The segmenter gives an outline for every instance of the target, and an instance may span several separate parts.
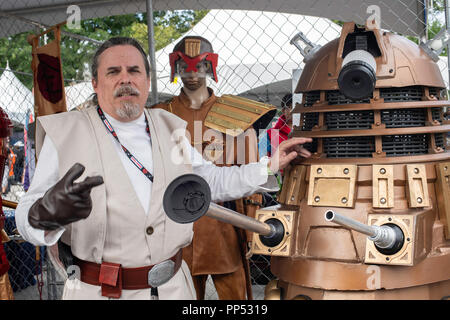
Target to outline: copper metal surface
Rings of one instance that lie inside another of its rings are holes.
[[[374,32],[383,55],[375,59],[377,63],[377,78],[376,87],[402,87],[420,85],[435,87],[445,87],[445,84],[441,76],[439,68],[428,55],[413,42],[401,36],[375,29]],[[303,74],[311,75],[307,77],[301,77],[294,92],[304,92],[316,90],[338,90],[337,77],[342,64],[342,54],[344,41],[348,33],[354,32],[354,23],[345,23],[342,30],[341,37],[330,42],[317,51],[307,62],[303,70]]]
[[[331,137],[340,137],[363,136],[393,135],[417,134],[430,133],[441,133],[450,131],[450,123],[445,125],[436,126],[418,127],[399,128],[383,129],[355,130],[345,130],[323,131],[303,131],[299,134],[304,137],[320,138]]]
[[[291,249],[291,242],[293,230],[292,226],[293,226],[296,215],[296,210],[286,210],[282,209],[270,210],[265,209],[263,210],[257,210],[255,217],[258,221],[264,222],[270,219],[278,219],[283,225],[285,232],[283,239],[279,244],[273,247],[266,246],[262,243],[258,234],[253,233],[252,248],[252,254],[261,254],[275,256],[289,256],[292,254]]]
[[[279,200],[283,205],[296,205],[289,256],[272,256],[271,271],[279,279],[274,289],[281,289],[281,299],[439,299],[450,296],[450,188],[449,180],[450,156],[447,134],[450,130],[450,121],[444,117],[444,107],[450,106],[445,85],[437,64],[417,45],[401,36],[378,30],[356,28],[354,23],[345,23],[340,37],[326,44],[305,60],[305,66],[295,91],[303,94],[303,101],[294,108],[293,113],[301,113],[300,123],[294,123],[293,136],[313,137],[314,141],[309,147],[313,155],[308,159],[296,158],[286,170]],[[347,35],[359,35],[372,32],[380,55],[374,56],[377,66],[375,88],[372,95],[360,101],[352,101],[341,95],[337,81],[341,68]],[[395,253],[380,250],[363,234],[324,220],[325,210],[334,210],[347,217],[364,224],[380,226],[389,223],[396,225],[404,235],[404,241]],[[354,173],[353,181],[341,173],[345,168]],[[360,152],[351,153],[352,149],[365,148]],[[328,200],[324,206],[317,205],[325,199]]]
[[[438,208],[439,206],[439,215],[442,222],[444,224],[446,239],[450,239],[450,186],[449,182],[450,172],[450,162],[443,162],[436,165],[437,179],[436,189]]]

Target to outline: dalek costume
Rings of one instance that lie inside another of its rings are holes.
[[[153,108],[162,108],[174,114],[187,121],[187,130],[190,135],[192,146],[198,150],[206,159],[212,161],[218,166],[228,166],[253,162],[258,160],[257,139],[254,129],[264,128],[272,118],[275,113],[275,108],[269,105],[231,95],[215,96],[213,89],[208,88],[209,96],[201,105],[199,109],[191,109],[191,100],[182,88],[180,94],[169,101],[153,106]],[[207,275],[212,275],[220,299],[244,299],[251,298],[251,289],[248,268],[248,261],[245,257],[247,250],[247,243],[252,238],[247,234],[229,224],[205,217],[194,223],[194,234],[192,242],[188,247],[183,249],[183,257],[189,265],[196,289],[198,299],[204,299]],[[187,65],[185,72],[202,72],[196,68],[201,64],[206,64],[209,75],[217,82],[216,68],[218,59],[218,54],[214,53],[211,44],[204,37],[186,37],[177,44],[170,55],[171,73],[171,82],[176,74],[180,74],[178,62],[183,62]],[[254,217],[256,210],[263,200],[260,193],[248,197],[224,203],[224,205],[243,214]],[[195,122],[202,125],[197,130]],[[213,133],[211,137],[207,132]]]
[[[290,225],[290,234],[275,249],[260,244],[258,250],[272,254],[271,269],[277,279],[266,287],[266,298],[299,299],[447,299],[450,295],[450,156],[447,143],[447,133],[450,129],[450,124],[443,115],[444,107],[449,105],[445,85],[437,65],[423,49],[401,36],[375,29],[360,27],[351,22],[343,25],[341,36],[305,57],[305,66],[294,93],[303,93],[303,101],[295,107],[293,114],[300,114],[299,121],[293,123],[293,136],[312,137],[313,141],[308,147],[314,154],[310,159],[293,161],[286,174],[280,201],[286,210],[284,217]]]
[[[5,217],[1,206],[0,208],[0,300],[14,300],[13,291],[9,280],[8,271],[10,266],[6,256],[6,254],[3,243],[9,241],[9,239],[4,229]],[[7,115],[0,107],[0,177],[1,182],[3,177],[4,172],[5,162],[7,158],[8,151],[7,146],[7,139],[10,135],[12,130],[12,124]],[[1,197],[0,202],[1,204]]]
[[[305,58],[305,66],[294,93],[303,93],[303,101],[293,109],[293,136],[313,138],[307,148],[314,154],[307,159],[295,158],[285,172],[285,178],[279,198],[281,205],[257,210],[254,220],[207,201],[209,192],[206,183],[193,178],[192,189],[206,199],[195,213],[188,207],[181,213],[177,212],[182,202],[164,205],[166,214],[177,222],[192,221],[204,215],[253,231],[252,253],[271,255],[271,271],[277,277],[266,286],[264,299],[450,299],[450,155],[447,137],[450,126],[443,109],[449,105],[444,82],[432,54],[401,36],[375,29],[359,27],[352,23],[345,23],[340,37],[320,48],[312,48]],[[178,196],[186,202],[192,190]],[[167,190],[178,188],[179,182],[174,181]]]

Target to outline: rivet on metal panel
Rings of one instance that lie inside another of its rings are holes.
[[[373,208],[390,208],[394,207],[394,192],[393,165],[373,165],[372,172],[372,186]]]
[[[353,207],[355,203],[356,180],[358,169],[356,165],[345,164],[341,165],[332,164],[334,165],[312,165],[310,171],[308,194],[308,205],[317,206],[349,207]]]
[[[429,206],[429,197],[427,181],[427,177],[425,167],[423,164],[414,164],[410,165],[406,165],[407,181],[407,194],[410,208],[425,207]]]

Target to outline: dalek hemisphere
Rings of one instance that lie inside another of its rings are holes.
[[[289,241],[285,241],[282,250],[274,250],[255,240],[257,253],[272,255],[271,268],[278,281],[275,287],[285,299],[309,298],[316,299],[338,298],[377,299],[440,299],[450,295],[450,151],[447,140],[450,124],[444,115],[448,105],[446,87],[438,67],[428,54],[416,44],[401,36],[375,29],[359,27],[353,23],[345,23],[340,37],[328,43],[305,58],[305,66],[295,91],[303,96],[301,104],[297,104],[292,113],[300,113],[300,121],[294,124],[293,136],[313,138],[313,142],[305,146],[314,154],[311,158],[294,160],[286,171],[280,199],[283,207],[272,212],[261,210],[256,215],[262,222],[274,214],[289,222]],[[376,231],[382,240],[374,241]]]

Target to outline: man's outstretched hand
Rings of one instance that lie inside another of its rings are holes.
[[[283,169],[293,160],[299,155],[306,158],[310,157],[311,153],[306,149],[302,145],[306,143],[312,142],[312,138],[295,137],[281,142],[276,151],[270,159],[268,163],[268,167],[271,172],[275,173]]]
[[[62,179],[46,192],[44,196],[36,201],[29,210],[28,218],[29,224],[35,228],[46,230],[54,230],[62,226],[88,217],[92,209],[92,202],[90,194],[92,188],[99,185],[103,184],[103,178],[100,176],[87,177],[84,181],[77,183],[73,182],[81,176],[85,169],[83,165],[76,162],[68,171]]]

